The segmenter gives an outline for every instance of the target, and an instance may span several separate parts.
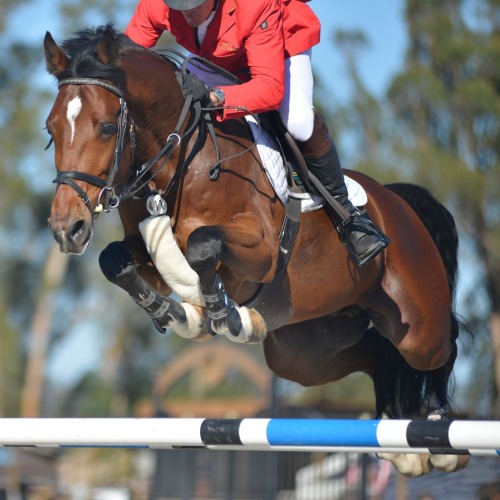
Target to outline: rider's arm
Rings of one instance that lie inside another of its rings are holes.
[[[153,47],[161,35],[165,30],[169,30],[167,19],[168,8],[162,0],[140,0],[125,32],[134,42],[147,48]]]
[[[282,5],[280,0],[254,0],[250,2],[239,2],[236,11],[236,22],[243,38],[248,66],[250,73],[250,80],[240,85],[228,86],[222,86],[225,96],[224,106],[234,106],[238,108],[246,108],[250,111],[256,113],[278,109],[284,95],[284,42],[282,12]],[[248,112],[242,109],[225,108],[218,118],[222,120],[248,114]]]

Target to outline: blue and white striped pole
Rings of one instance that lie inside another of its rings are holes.
[[[435,453],[483,455],[500,455],[500,422],[490,421],[357,420],[305,419],[253,419],[155,418],[132,419],[102,418],[98,419],[64,418],[16,419],[1,418],[0,423],[0,446],[71,447],[101,447],[176,448],[191,447],[228,450],[309,451],[339,452],[354,451],[372,453]]]

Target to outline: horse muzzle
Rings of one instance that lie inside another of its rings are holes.
[[[83,254],[92,241],[94,232],[93,223],[88,221],[87,219],[81,218],[74,220],[70,218],[63,220],[51,216],[48,220],[48,224],[55,240],[59,246],[61,252],[67,254],[72,254],[79,255]]]

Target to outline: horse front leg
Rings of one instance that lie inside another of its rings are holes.
[[[193,231],[188,238],[186,258],[190,266],[199,276],[200,289],[207,307],[208,327],[212,334],[224,334],[232,341],[243,343],[255,343],[263,341],[267,333],[265,322],[257,311],[239,306],[230,297],[218,271],[221,266],[225,266],[227,279],[236,292],[238,288],[237,282],[250,281],[257,287],[259,282],[271,278],[273,271],[273,253],[277,254],[277,242],[273,245],[265,239],[263,227],[255,217],[241,214],[237,216],[229,223],[224,225],[202,226]]]
[[[206,329],[201,321],[199,312],[188,311],[179,303],[168,296],[171,292],[152,265],[150,259],[144,246],[139,239],[129,239],[119,242],[112,242],[100,253],[99,262],[102,271],[108,280],[123,289],[133,298],[135,302],[143,308],[151,318],[158,332],[165,333],[166,327],[172,327],[179,334],[190,339],[195,340],[206,336]],[[147,280],[142,276],[147,276]],[[154,287],[151,283],[155,283]]]

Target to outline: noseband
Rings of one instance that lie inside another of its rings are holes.
[[[118,96],[120,104],[120,113],[118,119],[117,137],[113,162],[108,178],[104,180],[99,177],[79,171],[59,171],[53,182],[59,185],[64,184],[69,186],[75,190],[82,199],[89,210],[94,216],[103,211],[109,212],[111,210],[118,207],[121,198],[115,192],[113,182],[120,165],[121,155],[123,151],[125,139],[125,135],[128,129],[132,151],[135,149],[135,135],[134,124],[128,113],[128,109],[124,96],[123,91],[118,87],[101,80],[90,78],[69,78],[59,81],[58,88],[67,85],[94,85],[102,87]],[[96,209],[92,208],[91,203],[86,192],[80,186],[74,182],[75,180],[82,181],[101,188]]]

